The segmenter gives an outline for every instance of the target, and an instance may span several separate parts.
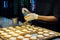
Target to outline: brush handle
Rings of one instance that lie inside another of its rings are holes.
[[[25,16],[31,12],[27,9],[25,8],[24,8],[22,8],[22,14]]]
[[[22,8],[22,14],[25,16],[31,12],[27,9],[25,8],[24,8]],[[25,20],[24,25],[26,25],[30,24],[29,21],[26,21]]]

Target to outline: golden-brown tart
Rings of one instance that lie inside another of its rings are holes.
[[[22,40],[29,40],[29,38],[25,38]]]
[[[37,30],[39,28],[35,27],[34,30]]]
[[[4,36],[8,34],[9,33],[2,33],[0,34]]]
[[[28,34],[33,33],[30,31],[25,32]]]
[[[44,36],[42,35],[37,35],[38,38],[44,38]]]
[[[37,30],[31,30],[35,33],[36,33]]]
[[[49,34],[45,33],[43,35],[47,37],[49,37]]]
[[[14,31],[17,33],[18,33],[22,32],[19,30]]]
[[[20,27],[18,26],[14,27],[17,29],[20,29]]]
[[[30,37],[31,40],[37,40],[37,37]]]
[[[16,37],[20,35],[18,34],[14,34],[16,33],[12,34],[12,36]]]
[[[43,32],[38,32],[38,34],[43,34]]]
[[[7,34],[14,34],[14,32],[10,32]]]
[[[27,30],[31,31],[34,30],[30,28]]]
[[[12,29],[14,27],[9,27],[7,28]]]
[[[6,32],[10,32],[12,30],[6,30]]]
[[[12,36],[10,35],[5,35],[4,38],[10,38]]]
[[[23,37],[29,38],[33,35],[27,34]]]
[[[24,39],[24,37],[22,36],[18,36],[17,39],[20,40]]]
[[[0,31],[0,33],[4,33],[4,31]]]
[[[24,29],[21,31],[26,32],[29,30]]]
[[[52,31],[50,31],[50,32],[48,33],[52,35],[56,33]]]
[[[8,29],[6,28],[2,28],[3,31],[6,31]]]
[[[38,31],[43,31],[43,29],[38,29]]]
[[[32,25],[26,25],[26,27],[30,27]]]
[[[16,37],[12,37],[8,40],[17,40]]]
[[[21,35],[25,35],[27,33],[23,32],[18,33]]]
[[[43,32],[48,33],[49,31],[48,30],[44,30]]]

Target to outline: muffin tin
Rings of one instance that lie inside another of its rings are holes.
[[[5,28],[1,28],[0,33],[0,39],[3,40],[1,39],[10,40],[40,40],[40,39],[44,40],[52,37],[59,36],[60,36],[60,33],[50,30],[43,28],[32,25],[21,25],[23,26],[18,26]]]

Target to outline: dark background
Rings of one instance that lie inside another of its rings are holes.
[[[35,12],[30,10],[32,9],[32,8],[30,0],[4,0],[0,0],[0,15],[1,17],[5,17],[10,19],[16,17],[18,17],[18,20],[24,22],[25,21],[23,17],[23,13],[22,15],[21,10],[23,8],[26,8],[32,12]],[[5,8],[4,7],[4,1],[6,2],[7,1],[8,2],[7,5],[9,7]],[[32,0],[34,1],[36,0]]]

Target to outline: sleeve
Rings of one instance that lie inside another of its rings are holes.
[[[60,0],[56,0],[54,4],[54,8],[53,11],[54,15],[58,20],[59,22],[60,18]]]

